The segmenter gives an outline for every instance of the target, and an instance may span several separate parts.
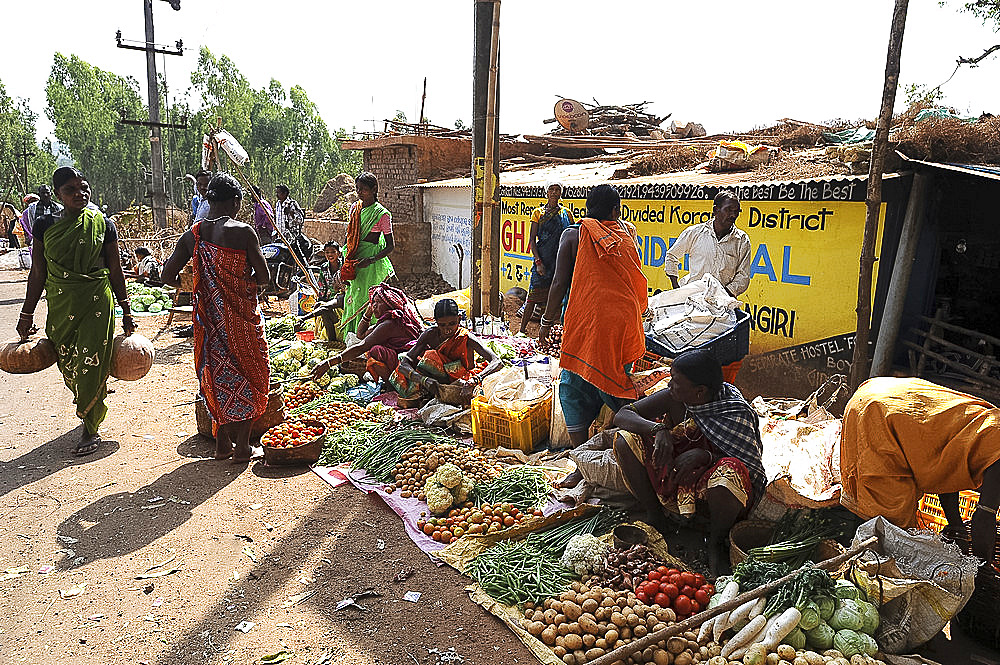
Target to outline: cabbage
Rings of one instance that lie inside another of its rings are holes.
[[[857,601],[857,604],[861,611],[863,624],[861,631],[869,635],[873,635],[879,626],[880,620],[878,609],[874,605],[864,601]]]
[[[818,612],[821,620],[825,622],[830,620],[836,608],[836,601],[829,596],[822,595],[813,598],[812,602],[816,604],[818,608]]]
[[[864,655],[872,656],[878,651],[879,647],[876,641],[870,634],[860,633],[860,637],[867,643],[864,650]]]
[[[800,651],[804,649],[806,645],[806,636],[800,628],[797,627],[783,639],[782,643],[793,647],[796,651]]]
[[[130,310],[137,312],[144,312],[146,307],[145,303],[139,302],[130,303]]]
[[[327,374],[323,374],[316,382],[320,387],[327,387],[331,380]]]
[[[345,385],[348,389],[356,387],[359,385],[359,378],[353,374],[349,374],[343,377],[345,380]]]
[[[834,592],[835,597],[839,599],[863,600],[864,598],[860,589],[848,580],[840,579],[836,581]]]
[[[814,602],[810,601],[800,608],[801,616],[798,626],[803,630],[808,630],[814,628],[819,624],[820,620],[819,608]]]
[[[864,625],[864,621],[861,609],[856,600],[840,600],[838,607],[835,611],[829,623],[832,628],[838,631],[843,630],[860,631]]]
[[[138,298],[145,305],[149,305],[156,301],[156,297],[149,295],[143,295]]]
[[[818,651],[824,651],[832,648],[835,632],[827,623],[821,621],[816,627],[805,632],[808,644],[814,649]]]
[[[290,347],[288,351],[291,357],[301,361],[304,355],[304,344],[300,341],[296,340]]]
[[[159,313],[163,311],[162,305],[158,302],[154,302],[148,306],[148,311],[152,313]]]
[[[833,648],[841,652],[845,658],[850,658],[855,655],[863,653],[868,645],[867,641],[859,633],[849,629],[842,629],[837,631],[833,642],[834,646]]]

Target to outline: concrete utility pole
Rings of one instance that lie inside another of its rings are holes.
[[[151,192],[153,217],[157,229],[165,229],[167,225],[166,208],[167,201],[165,187],[163,165],[163,153],[160,128],[171,125],[160,122],[160,110],[159,89],[155,55],[159,53],[179,56],[183,54],[183,44],[178,40],[176,50],[157,48],[154,39],[154,28],[152,10],[153,0],[144,0],[145,36],[145,44],[141,47],[123,43],[120,30],[117,35],[118,47],[145,51],[147,63],[147,84],[149,117],[148,122],[128,122],[123,118],[125,124],[141,124],[149,127],[150,131],[151,166],[152,178]],[[180,9],[180,0],[167,0],[175,11]]]
[[[881,207],[881,194],[885,155],[899,75],[901,52],[909,0],[896,0],[891,25],[881,109],[872,148],[866,203],[866,220],[861,251],[858,291],[856,344],[853,353],[850,380],[852,394],[869,375],[870,354],[868,349],[871,330],[872,306],[872,286],[875,256],[874,251]]]

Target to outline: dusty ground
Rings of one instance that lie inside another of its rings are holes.
[[[0,582],[0,663],[251,663],[286,648],[296,654],[288,663],[437,663],[449,660],[429,649],[453,650],[468,663],[528,663],[536,661],[505,627],[466,598],[463,579],[451,568],[435,566],[406,538],[398,518],[381,503],[347,486],[332,490],[307,470],[277,471],[207,459],[213,445],[196,434],[192,400],[196,392],[190,341],[174,338],[162,317],[140,319],[140,331],[153,339],[159,353],[152,372],[140,383],[113,382],[101,452],[77,459],[69,453],[80,433],[70,396],[55,367],[30,376],[3,375],[0,392],[0,571],[25,566],[28,573]],[[24,273],[0,271],[0,327],[11,338],[24,291]],[[369,611],[334,609],[340,599],[370,587],[382,595],[360,601]],[[180,569],[170,575],[137,581],[153,564],[169,561],[151,572]],[[409,566],[417,572],[404,583],[392,583],[392,577]],[[83,586],[82,595],[62,600],[58,591]],[[410,589],[423,593],[417,604],[401,600]],[[233,629],[242,620],[256,623],[246,635]],[[290,607],[289,598],[308,591],[316,594]],[[56,567],[49,575],[37,572],[45,564]],[[44,322],[44,302],[39,306],[36,322]]]

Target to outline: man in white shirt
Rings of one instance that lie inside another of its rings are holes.
[[[750,283],[751,251],[750,239],[746,232],[735,227],[735,222],[741,211],[740,201],[732,191],[722,190],[714,199],[713,216],[711,220],[685,229],[666,254],[664,267],[673,287],[699,280],[707,273],[716,277],[733,297],[737,297],[746,291]],[[677,276],[685,255],[688,255],[689,274],[679,281]]]

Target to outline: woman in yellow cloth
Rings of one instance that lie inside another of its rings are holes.
[[[972,551],[981,558],[991,560],[996,536],[996,516],[1000,495],[1000,409],[981,399],[921,379],[880,377],[867,380],[848,402],[843,421],[841,445],[842,504],[865,520],[880,515],[902,528],[916,527],[918,503],[924,492],[939,495],[950,530],[963,530],[958,493],[963,490],[980,490],[980,500],[972,520]]]

